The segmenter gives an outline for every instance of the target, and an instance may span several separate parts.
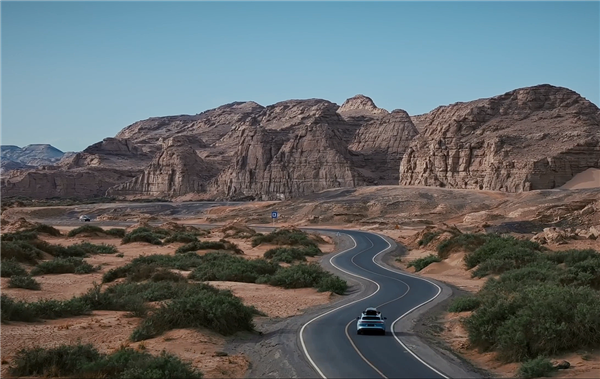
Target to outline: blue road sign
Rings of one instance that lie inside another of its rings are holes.
[[[278,217],[278,213],[277,211],[273,211],[272,214],[271,213],[273,219],[276,219]]]

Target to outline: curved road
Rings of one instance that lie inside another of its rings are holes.
[[[405,347],[402,341],[402,330],[395,329],[398,320],[415,309],[437,297],[441,291],[440,286],[428,281],[389,270],[375,263],[375,257],[392,247],[385,239],[374,234],[356,231],[342,231],[352,238],[356,246],[331,257],[331,264],[345,273],[361,279],[366,297],[334,309],[308,321],[300,330],[300,342],[305,354],[315,370],[324,378],[448,378],[444,374],[431,366]],[[368,306],[376,306],[386,318],[387,335],[356,335],[356,318]]]

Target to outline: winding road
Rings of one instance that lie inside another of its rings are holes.
[[[376,257],[392,248],[390,243],[378,235],[356,231],[342,231],[351,238],[355,246],[332,257],[330,261],[333,267],[356,278],[364,287],[361,292],[367,296],[336,308],[313,318],[302,326],[299,337],[302,349],[310,363],[322,378],[449,378],[444,374],[412,352],[402,341],[403,331],[398,329],[398,321],[415,309],[433,300],[441,293],[442,289],[431,281],[403,274],[384,267],[376,262]],[[356,318],[365,308],[371,306],[377,307],[387,319],[386,323],[387,329],[386,335],[357,335],[356,330]]]

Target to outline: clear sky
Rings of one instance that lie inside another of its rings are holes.
[[[2,144],[49,143],[64,151],[79,151],[139,120],[155,116],[198,113],[230,102],[253,100],[265,106],[288,99],[323,98],[341,105],[345,99],[360,93],[372,98],[378,106],[390,110],[401,108],[414,115],[428,112],[438,106],[502,94],[513,89],[545,83],[570,88],[598,105],[600,80],[600,2],[190,2],[1,2]]]

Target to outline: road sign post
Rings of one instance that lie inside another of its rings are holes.
[[[277,211],[273,211],[271,214],[273,225],[274,227],[275,220],[276,220],[278,216],[278,212]]]

